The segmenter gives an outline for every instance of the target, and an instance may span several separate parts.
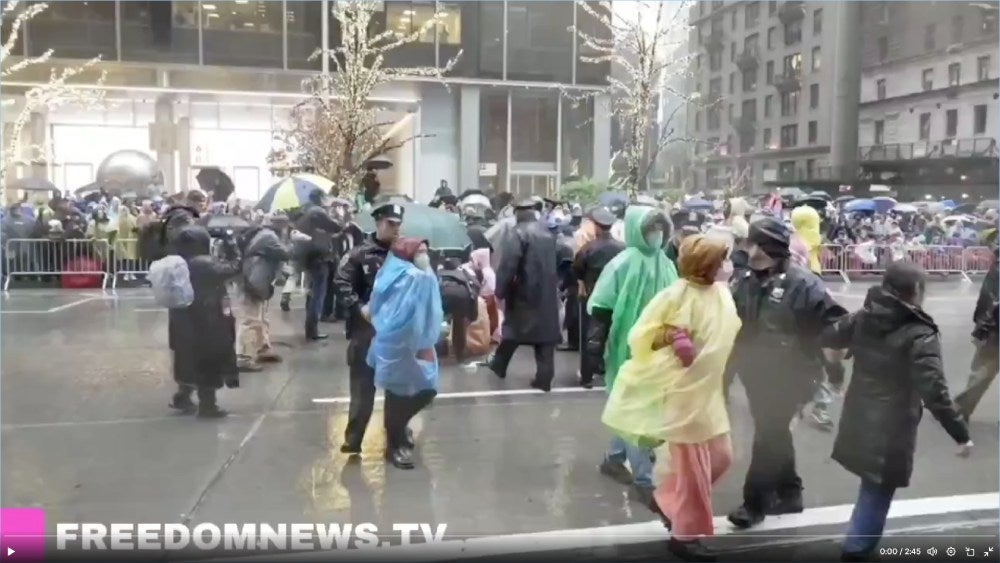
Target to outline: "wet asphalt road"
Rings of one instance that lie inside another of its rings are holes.
[[[1,505],[46,508],[49,522],[374,522],[387,528],[396,522],[448,523],[447,540],[601,527],[648,522],[652,514],[628,499],[625,489],[595,471],[609,436],[599,422],[604,399],[602,391],[508,395],[504,391],[526,389],[533,374],[530,350],[520,350],[506,380],[455,366],[442,368],[440,399],[415,421],[418,469],[398,471],[383,463],[384,435],[378,409],[366,437],[362,462],[352,464],[338,451],[346,419],[346,404],[314,404],[313,398],[346,398],[348,385],[341,325],[327,325],[331,340],[306,344],[301,337],[301,300],[290,314],[272,308],[272,337],[286,361],[259,374],[243,374],[241,389],[222,391],[219,402],[234,415],[216,422],[174,415],[166,406],[173,388],[166,339],[166,315],[143,290],[119,291],[117,296],[104,293],[19,290],[3,299],[0,393],[2,428]],[[929,416],[921,427],[913,486],[898,493],[899,500],[996,492],[998,475],[997,394],[994,387],[972,419],[976,451],[969,461],[955,458],[950,440]],[[926,308],[942,328],[947,376],[954,394],[964,385],[972,352],[969,335],[977,285],[941,281],[931,285]],[[799,471],[804,478],[806,507],[846,505],[854,501],[858,480],[828,459],[834,437],[803,424],[796,428]],[[751,534],[714,539],[735,558],[825,558],[843,524],[814,524],[807,518],[792,527],[798,535],[757,547]],[[947,516],[914,514],[891,524],[925,537],[935,526],[944,536],[997,535],[996,511],[966,511],[960,506],[947,509]],[[732,409],[735,464],[714,492],[715,512],[719,516],[738,504],[752,427],[741,391],[736,391]],[[577,558],[642,560],[664,553],[654,534],[647,541],[549,553]],[[555,386],[575,387],[576,354],[557,354]],[[850,310],[859,307],[866,285],[829,286]]]

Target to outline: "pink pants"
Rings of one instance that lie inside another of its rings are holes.
[[[714,532],[711,496],[712,486],[729,468],[731,461],[731,443],[727,433],[702,443],[692,444],[669,444],[670,466],[669,473],[655,490],[654,497],[660,508],[671,521],[673,536],[679,540],[695,539],[700,536],[711,536]]]

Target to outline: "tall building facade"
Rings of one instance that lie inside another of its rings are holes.
[[[997,128],[1000,91],[998,49],[997,2],[867,2],[863,4],[863,42],[859,135],[859,160],[864,178],[874,183],[889,184],[906,199],[941,198],[995,198],[997,190]]]
[[[31,57],[52,49],[57,58],[3,83],[2,96],[17,103],[25,88],[47,81],[49,67],[78,64],[80,59],[102,56],[101,68],[107,71],[108,105],[103,111],[87,112],[67,106],[33,116],[24,143],[48,143],[51,155],[47,173],[59,188],[72,189],[92,182],[99,163],[113,151],[139,149],[158,159],[168,191],[197,187],[194,178],[201,167],[218,166],[233,176],[240,197],[255,199],[273,180],[265,159],[290,108],[301,99],[302,79],[328,69],[329,62],[310,57],[317,49],[339,45],[340,26],[330,13],[331,0],[137,1],[55,2],[28,23],[16,47],[17,54]],[[599,90],[609,74],[609,67],[579,61],[585,49],[570,27],[597,32],[601,26],[575,3],[564,1],[431,1],[380,1],[375,32],[391,29],[406,33],[418,30],[436,11],[445,13],[442,23],[388,56],[388,66],[441,65],[461,51],[458,65],[442,84],[433,79],[396,81],[377,91],[374,101],[386,108],[387,136],[420,138],[386,156],[395,165],[381,177],[384,189],[428,200],[442,180],[458,191],[470,188],[511,191],[517,195],[552,194],[567,176],[607,177],[609,169],[610,121],[606,99],[564,95]]]
[[[727,189],[741,177],[757,191],[769,184],[787,182],[820,182],[834,177],[829,161],[834,57],[834,24],[839,2],[761,1],[699,1],[692,6],[690,48],[695,57],[687,91],[700,93],[700,100],[688,109],[687,132],[694,141],[688,190],[709,191]]]

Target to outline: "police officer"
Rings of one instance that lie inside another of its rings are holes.
[[[816,274],[790,263],[790,232],[783,223],[769,217],[754,222],[749,229],[749,270],[734,282],[733,295],[743,326],[738,336],[730,363],[737,373],[745,389],[754,423],[754,435],[750,464],[745,481],[742,505],[727,516],[738,528],[749,528],[761,522],[766,515],[802,512],[801,480],[795,469],[795,455],[790,426],[793,419],[810,399],[822,376],[824,353],[819,344],[820,333],[848,312],[833,300]],[[831,362],[827,372],[834,384],[842,383],[843,373],[839,361],[833,362],[834,352],[829,352]]]
[[[347,312],[347,333],[349,340],[347,355],[350,383],[350,398],[349,417],[341,452],[359,455],[364,434],[373,411],[375,395],[374,369],[368,366],[366,358],[374,333],[367,305],[370,298],[376,276],[387,256],[392,244],[399,236],[404,210],[400,204],[386,203],[374,209],[372,215],[376,222],[376,231],[367,237],[361,245],[356,247],[345,256],[339,267],[336,278],[337,290]]]
[[[678,210],[671,215],[671,221],[674,227],[672,236],[665,249],[666,255],[676,266],[679,252],[679,248],[683,240],[688,236],[695,234],[699,234],[706,219],[705,215],[697,211],[683,210]]]

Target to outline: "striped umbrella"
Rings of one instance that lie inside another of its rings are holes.
[[[329,193],[334,183],[316,174],[296,174],[282,180],[269,188],[255,208],[268,213],[291,210],[302,206],[309,202],[309,194],[316,189],[320,189],[325,193]]]

